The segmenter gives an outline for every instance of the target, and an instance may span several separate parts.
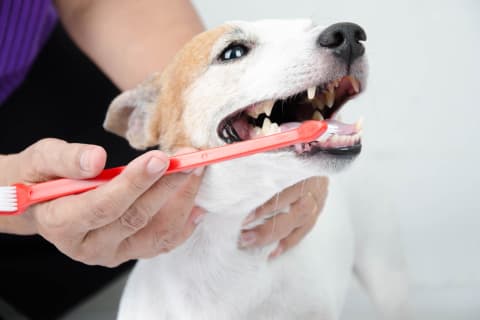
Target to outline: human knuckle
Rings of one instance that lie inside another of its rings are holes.
[[[42,171],[44,171],[45,161],[45,155],[47,147],[51,142],[52,138],[47,138],[39,141],[26,150],[26,156],[28,163],[29,161],[26,171],[26,179],[35,181],[36,180],[40,180],[42,176]]]
[[[314,206],[307,198],[303,198],[297,203],[296,210],[297,214],[300,219],[304,219],[311,215],[313,211]]]
[[[159,183],[159,187],[166,190],[170,192],[172,192],[178,189],[178,183],[174,182],[176,181],[170,177],[166,177],[166,178],[161,179]]]
[[[153,249],[154,253],[165,253],[169,252],[175,248],[176,246],[177,241],[176,239],[177,237],[175,233],[171,231],[160,230],[160,231],[155,232],[153,236]]]
[[[81,246],[71,251],[68,255],[73,259],[88,265],[93,265],[97,263],[98,257],[96,250],[91,250],[93,249],[89,246]]]
[[[111,257],[107,252],[103,246],[99,246],[98,243],[83,243],[75,247],[76,248],[72,252],[71,257],[76,260],[88,265],[101,265],[103,266],[109,263]]]
[[[255,242],[259,245],[263,245],[269,242],[275,237],[275,233],[276,231],[274,225],[271,223],[266,223],[256,228],[255,232],[256,234],[256,240]]]
[[[149,209],[143,205],[137,204],[130,207],[120,218],[120,223],[124,226],[134,231],[138,230],[146,226],[150,219]]]
[[[59,209],[55,202],[52,202],[46,202],[42,204],[35,207],[34,213],[36,217],[38,222],[42,225],[42,227],[50,231],[54,231],[58,233],[68,228],[69,222],[67,218],[68,215],[59,213]]]
[[[119,265],[123,262],[118,259],[111,259],[102,263],[102,266],[109,268],[115,268],[119,266]]]
[[[143,192],[146,188],[146,186],[138,177],[131,175],[127,175],[127,185],[130,190],[135,193]]]
[[[93,202],[90,206],[90,211],[92,212],[93,218],[97,221],[103,221],[109,218],[111,212],[116,210],[118,200],[112,194],[108,193],[104,193],[100,200]]]
[[[185,199],[194,199],[196,197],[197,193],[197,189],[192,186],[187,186],[187,187],[183,189],[182,194],[184,198]]]

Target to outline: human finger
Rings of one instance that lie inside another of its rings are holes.
[[[128,256],[134,254],[138,257],[147,258],[163,253],[168,252],[185,241],[191,234],[205,212],[199,208],[194,208],[194,202],[202,177],[201,172],[197,171],[195,174],[191,174],[188,180],[168,201],[153,217],[151,221],[143,229],[126,239],[125,243],[120,246],[118,255],[124,259]]]
[[[101,245],[105,245],[116,246],[126,238],[131,236],[151,223],[154,216],[164,211],[167,203],[177,199],[182,202],[183,205],[187,206],[189,212],[194,204],[188,205],[188,199],[178,199],[177,193],[183,189],[187,189],[195,187],[188,183],[190,176],[184,173],[177,173],[170,175],[164,176],[152,185],[152,187],[143,194],[117,219],[110,224],[94,230],[90,232],[85,240]],[[168,216],[164,219],[163,223],[169,223]]]
[[[38,205],[33,208],[35,217],[40,227],[45,231],[55,230],[61,234],[82,235],[90,230],[98,228],[112,222],[124,213],[132,203],[152,185],[164,172],[168,164],[168,159],[165,154],[158,151],[151,151],[139,157],[131,162],[122,173],[107,183],[94,190],[81,194],[61,198]]]
[[[43,139],[32,145],[19,154],[18,160],[19,164],[19,175],[24,182],[39,182],[60,177],[81,179],[93,177],[99,174],[105,165],[106,157],[106,153],[104,149],[99,146],[75,143],[68,143],[62,140],[51,138]]]
[[[263,218],[280,209],[285,208],[297,201],[308,192],[310,192],[320,199],[323,198],[327,191],[328,183],[328,179],[324,177],[313,177],[297,183],[287,188],[270,199],[247,216],[243,224],[247,225],[252,222]]]
[[[304,224],[308,220],[310,215],[316,215],[318,212],[318,206],[312,194],[309,192],[304,196],[291,205],[289,211],[286,213],[277,214],[264,222],[264,223],[250,230],[244,230],[241,235],[240,242],[240,247],[264,246],[278,241],[288,236],[291,232]]]

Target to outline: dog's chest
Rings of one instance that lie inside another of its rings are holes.
[[[345,292],[353,260],[353,238],[349,219],[335,186],[332,186],[326,207],[316,226],[300,244],[272,263],[268,263],[266,257],[273,247],[247,251],[238,249],[237,243],[243,215],[237,213],[236,208],[222,213],[209,212],[205,219],[186,243],[172,252],[155,258],[139,262],[130,278],[121,303],[120,319],[150,319],[149,314],[154,315],[153,319],[183,319],[246,319],[253,315],[265,314],[265,319],[289,319],[300,318],[301,314],[319,315],[330,310],[335,303]],[[293,304],[298,305],[298,314],[284,308]]]

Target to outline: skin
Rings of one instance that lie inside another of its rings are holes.
[[[116,266],[130,259],[146,258],[170,251],[188,239],[206,212],[193,205],[201,181],[202,170],[163,176],[169,158],[160,151],[149,151],[131,162],[121,174],[101,187],[83,194],[68,196],[33,206],[22,215],[0,217],[0,232],[23,235],[38,234],[55,245],[63,253],[76,260],[91,265]],[[192,37],[203,30],[202,24],[189,1],[147,0],[137,1],[117,0],[88,1],[84,0],[58,0],[56,4],[60,19],[76,43],[105,73],[122,90],[131,88],[155,71],[162,70],[178,50]],[[19,182],[36,183],[56,178],[88,178],[97,176],[104,168],[107,156],[104,149],[96,145],[75,144],[55,139],[43,139],[17,154],[0,156],[0,185],[8,185]],[[290,205],[290,211],[275,218],[252,230],[242,232],[239,241],[240,247],[261,246],[278,240],[280,245],[271,254],[272,259],[297,244],[313,226],[324,205],[328,183],[327,178],[313,178],[286,189],[259,208],[249,217],[249,221],[261,218],[279,206],[284,207]]]

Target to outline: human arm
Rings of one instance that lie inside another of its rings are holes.
[[[97,1],[75,0],[55,0],[56,5],[61,21],[75,42],[121,90],[129,89],[139,83],[153,72],[161,71],[183,45],[195,35],[203,31],[203,26],[191,3],[187,0],[140,0],[136,1],[124,0],[107,0]]]

